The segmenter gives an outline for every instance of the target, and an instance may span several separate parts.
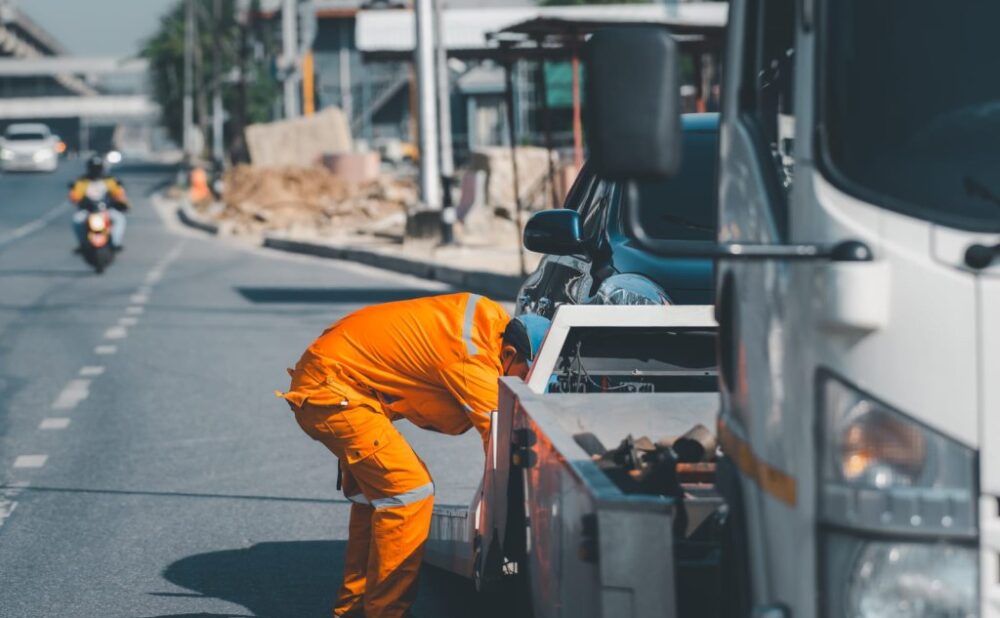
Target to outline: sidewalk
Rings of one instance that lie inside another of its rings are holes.
[[[480,293],[499,300],[515,300],[523,278],[519,273],[518,249],[502,247],[471,247],[457,246],[437,247],[421,244],[404,244],[369,236],[355,236],[332,239],[315,237],[311,238],[275,233],[263,235],[261,243],[265,247],[290,252],[350,261],[442,282],[459,289]],[[195,211],[186,201],[179,201],[176,206],[178,217],[185,225],[215,235],[219,234],[219,225]],[[528,252],[526,256],[528,273],[533,271],[542,256]]]

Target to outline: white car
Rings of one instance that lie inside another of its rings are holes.
[[[46,125],[31,123],[11,124],[0,139],[0,167],[4,172],[13,171],[40,171],[53,172],[58,168],[58,146],[60,142],[58,136],[54,135]]]

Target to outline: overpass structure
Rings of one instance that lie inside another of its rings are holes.
[[[148,65],[145,60],[71,56],[63,46],[11,0],[0,0],[0,131],[12,122],[35,121],[47,124],[62,137],[71,151],[111,148],[113,143],[125,139],[136,149],[147,149],[152,146],[160,108],[149,97],[146,79]]]

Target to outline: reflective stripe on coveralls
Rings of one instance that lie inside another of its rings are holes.
[[[478,350],[472,340],[472,323],[476,307],[481,296],[474,294],[470,294],[466,306],[463,323],[462,336],[466,343],[467,351],[470,356],[475,356]]]
[[[430,496],[434,495],[434,486],[433,481],[411,491],[370,501],[362,493],[346,496],[349,501],[359,504],[370,505],[377,509],[386,508],[390,508],[394,506],[401,506],[422,500]]]
[[[390,508],[396,506],[401,506],[413,503],[434,495],[434,484],[432,482],[410,491],[388,497],[372,500],[371,505],[377,509]]]

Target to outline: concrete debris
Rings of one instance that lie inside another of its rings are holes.
[[[516,205],[514,200],[512,159],[510,149],[506,147],[486,147],[471,152],[469,170],[485,172],[487,176],[485,204],[509,213],[515,212]],[[557,154],[540,147],[520,146],[516,148],[520,193],[523,207],[527,212],[552,207],[552,192],[549,182],[549,157],[554,157],[558,169]]]
[[[368,232],[371,226],[384,235],[390,235],[394,227],[400,237],[407,207],[416,202],[416,185],[411,181],[380,176],[374,181],[359,185],[347,182],[323,167],[299,167],[265,168],[243,165],[230,169],[225,176],[226,193],[222,205],[207,205],[198,209],[205,215],[223,224],[226,232],[238,235],[254,235],[269,231],[293,231],[306,236],[341,236]]]
[[[346,116],[338,107],[327,107],[314,115],[262,124],[249,125],[244,133],[252,163],[257,167],[310,166],[321,161],[324,155],[353,152],[351,131]]]

